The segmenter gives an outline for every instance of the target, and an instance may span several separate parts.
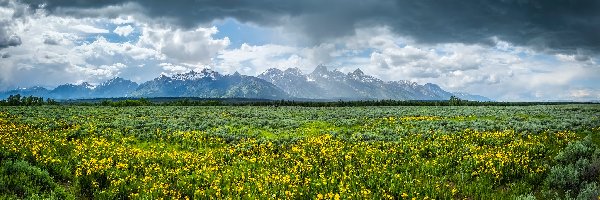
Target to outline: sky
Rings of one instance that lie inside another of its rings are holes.
[[[37,86],[52,88],[61,84],[86,82],[97,84],[115,77],[122,77],[140,83],[156,78],[161,74],[173,74],[209,68],[224,74],[238,73],[255,76],[270,68],[286,69],[294,66],[309,74],[318,64],[349,73],[357,68],[368,74],[386,81],[407,80],[421,84],[434,83],[449,91],[477,94],[501,101],[600,100],[600,1],[594,0],[359,0],[251,0],[198,0],[194,1],[134,0],[127,1],[111,0],[0,0],[0,90]]]

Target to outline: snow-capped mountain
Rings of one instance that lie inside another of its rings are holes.
[[[132,93],[132,96],[143,97],[192,97],[215,98],[239,97],[246,98],[254,98],[281,99],[290,97],[284,91],[272,84],[264,80],[251,76],[247,76],[236,73],[232,75],[222,75],[217,72],[207,69],[205,69],[200,72],[191,71],[187,73],[173,75],[171,77],[164,75],[142,84]]]
[[[14,95],[19,94],[22,96],[31,96],[46,97],[50,91],[50,90],[47,89],[39,86],[34,86],[36,87],[26,88],[20,88],[7,91],[3,92],[0,92],[0,98],[2,98],[4,99],[11,95]]]
[[[23,96],[34,96],[57,99],[69,99],[92,98],[122,97],[125,97],[138,87],[137,83],[117,77],[98,85],[93,85],[86,82],[79,84],[63,84],[51,90],[42,87],[22,88],[0,93],[0,98],[5,98],[11,95],[20,94]]]
[[[61,85],[50,91],[48,95],[52,98],[61,99],[67,99],[84,98],[88,97],[92,95],[92,91],[96,87],[86,82],[83,82],[83,83],[75,85],[76,84],[67,84]]]
[[[272,83],[283,90],[288,94],[293,97],[307,98],[314,99],[318,99],[322,97],[322,95],[319,91],[321,90],[316,84],[314,80],[307,76],[303,75],[299,68],[289,68],[284,71],[275,68],[271,68],[257,77]]]
[[[114,78],[109,80],[101,84],[94,88],[92,92],[92,96],[98,98],[123,97],[129,96],[131,92],[135,91],[138,87],[138,84],[132,81],[124,79],[119,77]]]
[[[359,69],[349,73],[345,74],[337,70],[329,71],[326,66],[318,65],[314,71],[309,74],[303,74],[298,68],[291,68],[284,71],[275,68],[269,69],[258,76],[258,77],[270,82],[281,88],[290,95],[300,98],[321,99],[388,99],[411,100],[446,100],[455,94],[445,91],[435,84],[429,83],[422,85],[413,82],[405,81],[394,81],[386,82],[372,76],[367,75]],[[485,98],[472,98],[476,96],[465,95],[462,92],[459,97],[466,99],[477,100],[482,100]]]
[[[0,98],[5,98],[11,95],[20,94],[24,96],[35,96],[58,99],[108,98],[115,97],[191,97],[214,98],[228,98],[233,97],[242,98],[279,99],[337,99],[352,100],[375,99],[420,100],[447,100],[453,95],[463,99],[483,101],[492,101],[486,97],[462,93],[451,93],[444,90],[437,85],[429,83],[422,85],[408,81],[383,81],[372,76],[367,75],[359,69],[347,74],[337,70],[328,70],[326,66],[319,65],[310,74],[303,74],[299,68],[289,68],[285,70],[271,68],[256,77],[243,75],[236,73],[229,75],[224,75],[209,69],[204,69],[199,72],[195,71],[168,76],[163,74],[156,78],[139,85],[132,81],[117,77],[97,85],[93,85],[86,82],[79,84],[65,84],[49,90],[42,87],[22,88],[0,93]]]
[[[214,80],[218,79],[222,77],[219,73],[210,69],[204,69],[200,72],[196,72],[193,70],[187,73],[181,74],[176,74],[171,77],[172,79],[182,81],[193,81],[201,79],[209,79]]]

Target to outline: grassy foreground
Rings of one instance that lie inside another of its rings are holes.
[[[180,106],[116,107],[65,106],[17,107],[0,107],[0,198],[103,199],[203,199],[210,198],[353,199],[367,198],[374,199],[514,199],[597,198],[599,193],[600,155],[597,145],[600,140],[600,105],[545,105],[541,106],[503,107],[370,107],[324,108],[286,107],[186,107]]]

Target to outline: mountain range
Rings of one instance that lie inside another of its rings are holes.
[[[453,93],[445,91],[435,84],[429,83],[422,85],[408,81],[386,81],[364,74],[359,68],[347,74],[337,70],[328,70],[326,66],[319,65],[310,74],[304,74],[297,68],[290,68],[283,70],[272,68],[255,77],[237,73],[224,75],[209,69],[204,69],[199,72],[195,71],[167,76],[163,74],[154,79],[138,85],[132,81],[117,77],[98,85],[92,85],[86,82],[79,84],[67,84],[61,85],[51,90],[41,87],[21,88],[8,91],[0,92],[0,98],[5,98],[10,95],[19,94],[23,96],[38,96],[47,98],[64,99],[108,98],[119,97],[190,97],[213,98],[238,98],[281,99],[356,100],[390,99],[401,100],[446,100],[453,96],[463,99],[481,101],[493,101],[490,99],[482,96],[463,93]]]

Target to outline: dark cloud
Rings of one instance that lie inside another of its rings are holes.
[[[514,44],[532,47],[538,50],[572,53],[582,50],[599,54],[600,48],[600,1],[594,0],[454,0],[442,1],[430,0],[406,1],[382,0],[336,0],[328,1],[316,0],[294,1],[262,0],[245,1],[241,0],[225,1],[219,0],[175,1],[153,0],[134,2],[128,2],[112,0],[99,1],[93,0],[54,0],[45,2],[41,0],[25,0],[34,4],[45,3],[47,9],[54,13],[84,16],[92,12],[76,12],[81,9],[107,8],[111,6],[128,5],[128,11],[135,11],[154,19],[168,19],[184,27],[191,27],[218,19],[232,17],[240,21],[269,26],[282,26],[293,31],[300,31],[316,44],[335,38],[354,34],[355,28],[379,25],[389,26],[394,32],[411,37],[421,43],[442,43],[451,42],[492,44],[494,37]],[[107,9],[108,15],[115,15],[115,9]],[[131,6],[132,3],[140,7]]]
[[[0,49],[5,48],[11,46],[17,46],[21,44],[21,40],[19,36],[13,35],[7,37],[5,36],[0,35]]]
[[[61,40],[62,40],[62,39],[56,36],[46,35],[43,36],[44,40],[43,43],[49,45],[59,45]]]
[[[19,36],[15,35],[13,31],[11,30],[12,24],[13,23],[9,20],[0,20],[0,49],[6,48],[12,46],[17,46],[21,44],[21,39]]]
[[[10,32],[3,23],[0,23],[0,49],[6,48],[12,46],[17,46],[21,44],[21,38],[18,36],[11,33]]]
[[[52,45],[58,45],[59,43],[58,41],[53,38],[45,38],[43,43],[45,44]]]
[[[28,8],[24,6],[17,6],[14,2],[2,0],[0,0],[0,8],[8,8],[13,11],[12,15],[8,18],[0,18],[0,50],[12,46],[16,46],[21,45],[21,37],[15,34],[12,28],[16,20],[18,20],[23,17]]]

